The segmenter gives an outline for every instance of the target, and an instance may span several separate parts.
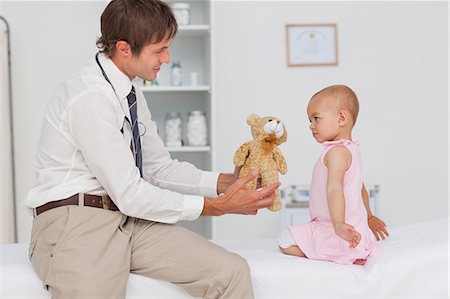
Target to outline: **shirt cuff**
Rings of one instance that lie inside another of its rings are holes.
[[[208,197],[216,197],[218,196],[217,189],[218,178],[220,174],[215,172],[203,171],[202,174],[200,181],[200,194],[201,194]]]
[[[184,208],[182,213],[180,216],[179,221],[183,220],[187,221],[191,221],[197,219],[200,215],[203,209],[204,203],[204,198],[201,196],[188,195],[184,195]]]

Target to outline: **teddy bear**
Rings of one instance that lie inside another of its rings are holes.
[[[271,116],[267,116],[261,117],[252,112],[247,118],[247,123],[251,128],[253,139],[241,145],[234,154],[234,163],[236,167],[241,167],[239,177],[244,177],[253,170],[259,171],[261,182],[261,187],[265,187],[270,185],[279,181],[279,177],[278,173],[286,174],[287,170],[287,163],[281,151],[277,146],[283,143],[287,140],[287,133],[283,123],[278,118]],[[266,208],[272,211],[279,211],[282,206],[279,189],[275,190],[275,198],[272,204]],[[259,177],[247,183],[246,187],[250,190],[256,190]]]

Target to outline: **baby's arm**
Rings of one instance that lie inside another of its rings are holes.
[[[362,191],[361,191],[364,204],[368,214],[368,224],[370,229],[371,229],[377,240],[380,240],[380,238],[385,239],[389,234],[386,228],[386,224],[379,218],[373,215],[371,209],[370,209],[368,192],[367,191],[364,184],[363,183]]]
[[[354,227],[345,223],[345,201],[343,189],[344,175],[350,166],[352,161],[352,157],[350,151],[344,147],[334,147],[328,151],[324,158],[324,163],[328,170],[327,189],[327,199],[330,215],[335,232],[339,237],[349,242],[350,247],[356,247],[361,239],[360,233],[354,229]]]

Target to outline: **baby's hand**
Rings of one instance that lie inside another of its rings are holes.
[[[340,223],[336,225],[335,230],[336,235],[348,242],[350,243],[349,247],[354,248],[359,244],[361,238],[361,234],[358,231],[357,232],[353,226],[345,223]]]
[[[386,228],[386,225],[382,220],[375,216],[373,216],[368,219],[368,223],[370,228],[378,241],[381,239],[383,239],[384,240],[389,234]]]

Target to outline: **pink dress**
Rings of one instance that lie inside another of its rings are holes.
[[[307,258],[319,260],[331,261],[340,264],[352,264],[357,259],[365,259],[374,254],[376,249],[374,236],[368,225],[367,214],[361,194],[362,184],[362,164],[358,144],[349,140],[338,140],[340,141],[324,142],[325,150],[314,167],[310,191],[310,214],[311,218],[310,222],[304,224],[291,226],[289,229],[299,247],[305,254]],[[327,173],[327,169],[323,162],[324,157],[328,150],[337,146],[344,146],[349,149],[352,155],[352,162],[344,177],[345,217],[345,222],[354,226],[357,231],[361,234],[361,240],[355,248],[350,248],[349,243],[336,235],[331,220],[329,212],[326,193]]]

